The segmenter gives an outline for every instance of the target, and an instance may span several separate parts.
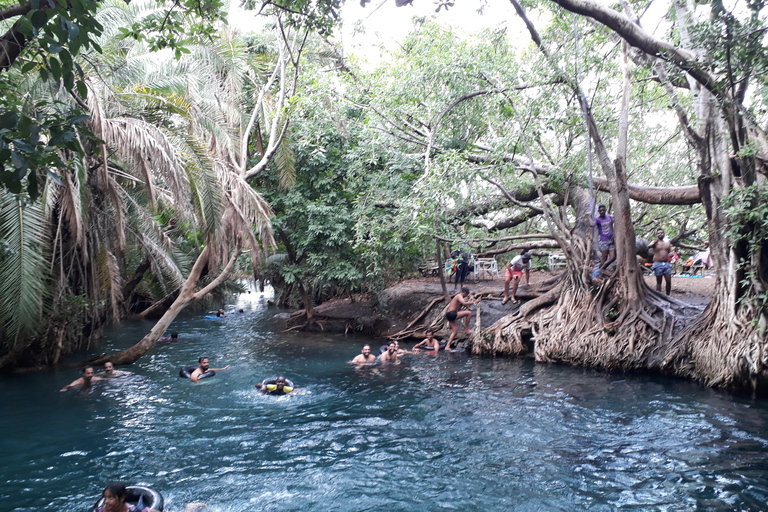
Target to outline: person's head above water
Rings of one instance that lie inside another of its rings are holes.
[[[398,348],[397,342],[393,340],[388,342],[387,347],[388,352],[391,354],[396,352]]]
[[[209,358],[207,357],[200,357],[199,360],[199,366],[201,370],[206,371],[209,367]]]
[[[371,349],[370,345],[367,345],[367,344],[362,347],[362,351],[361,352],[366,358],[370,355]]]
[[[225,313],[223,309],[219,309],[217,312],[217,316],[222,317],[226,316],[225,315]]]
[[[112,482],[106,486],[102,494],[104,501],[104,512],[123,512],[125,500],[127,495],[127,490],[125,485],[120,482]]]
[[[113,374],[115,370],[113,363],[109,362],[106,362],[104,365],[104,370],[105,374]]]
[[[175,332],[175,331],[171,333],[170,337],[173,341],[174,340],[178,339],[178,332]]]
[[[94,370],[93,366],[85,366],[82,370],[82,376],[83,380],[87,383],[91,381],[94,376]]]
[[[431,339],[432,338],[434,337],[434,330],[432,329],[428,329],[426,332],[426,337]]]

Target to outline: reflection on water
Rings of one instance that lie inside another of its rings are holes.
[[[204,501],[215,511],[502,510],[670,510],[765,510],[768,498],[767,411],[765,402],[741,399],[676,380],[615,375],[509,359],[471,358],[461,353],[404,356],[402,364],[356,367],[346,364],[367,341],[378,347],[377,340],[281,332],[262,296],[254,293],[240,297],[245,313],[230,315],[223,321],[183,318],[173,323],[183,340],[160,345],[130,369],[134,376],[102,382],[85,392],[58,393],[58,389],[78,376],[73,369],[1,378],[0,386],[5,412],[0,419],[0,448],[5,457],[0,469],[0,510],[48,512],[87,509],[107,482],[115,479],[151,485],[164,493],[168,512],[180,512],[188,501]],[[215,368],[229,364],[233,367],[196,386],[177,377],[179,367],[195,362],[203,354]],[[254,383],[279,373],[289,376],[305,393],[277,398],[258,394]],[[147,323],[118,326],[107,337],[107,350],[129,346],[149,329]]]

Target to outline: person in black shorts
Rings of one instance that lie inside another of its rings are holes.
[[[454,296],[447,309],[446,316],[452,332],[446,345],[445,350],[450,350],[453,341],[458,332],[457,319],[466,318],[464,325],[464,333],[470,333],[469,326],[472,314],[470,310],[459,311],[462,307],[472,305],[480,302],[480,298],[474,301],[466,301],[465,299],[471,291],[467,288],[462,288],[460,293]]]

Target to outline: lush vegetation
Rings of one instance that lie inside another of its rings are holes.
[[[538,358],[629,369],[649,365],[647,354],[665,352],[665,363],[657,369],[727,385],[754,384],[762,373],[766,318],[765,175],[768,156],[766,87],[765,20],[762,3],[669,4],[668,21],[653,35],[643,30],[645,5],[628,1],[620,12],[581,0],[512,4],[526,25],[531,44],[501,28],[466,36],[427,19],[416,19],[404,44],[373,69],[358,66],[330,42],[340,6],[338,1],[244,3],[271,17],[265,32],[244,37],[226,30],[220,3],[79,2],[0,7],[7,31],[0,80],[0,156],[4,193],[0,207],[0,322],[0,366],[25,359],[51,361],[89,341],[105,323],[136,315],[161,318],[151,333],[119,361],[130,362],[148,350],[180,310],[209,296],[232,275],[251,274],[276,286],[281,305],[304,306],[310,328],[315,305],[330,298],[371,294],[414,272],[421,262],[461,244],[486,257],[521,250],[564,251],[570,270],[529,309],[476,339],[477,351],[520,353],[522,337],[539,336]],[[718,292],[712,307],[703,313],[679,308],[644,287],[635,265],[635,235],[646,237],[661,225],[684,255],[709,243],[718,268]],[[584,270],[592,266],[591,218],[598,203],[608,204],[616,216],[620,269],[604,283],[592,282]],[[601,317],[598,332],[589,327]]]

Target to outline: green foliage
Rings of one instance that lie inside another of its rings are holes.
[[[48,173],[53,179],[57,179],[52,169],[65,167],[62,155],[62,149],[77,153],[81,152],[77,137],[80,132],[85,136],[90,132],[81,125],[89,118],[82,109],[59,102],[40,101],[36,102],[24,101],[18,94],[18,81],[14,75],[3,72],[0,76],[0,161],[0,185],[13,194],[19,194],[26,190],[28,198],[34,201],[39,195],[38,179],[41,174]]]
[[[21,196],[5,193],[0,198],[0,239],[3,249],[0,255],[0,327],[2,331],[0,338],[6,340],[12,348],[22,339],[35,333],[40,324],[39,320],[43,310],[44,301],[47,294],[46,280],[47,270],[43,256],[47,239],[46,227],[39,205],[29,203]]]
[[[765,283],[768,279],[768,220],[768,186],[757,184],[739,189],[734,189],[723,199],[722,204],[729,222],[726,234],[730,245],[735,247],[746,246],[746,253],[742,255],[739,264],[740,269],[744,270],[744,278],[740,284],[746,289],[753,289],[756,283]],[[755,298],[760,309],[765,310],[768,306],[768,291],[757,290]],[[760,287],[765,289],[764,284]]]

